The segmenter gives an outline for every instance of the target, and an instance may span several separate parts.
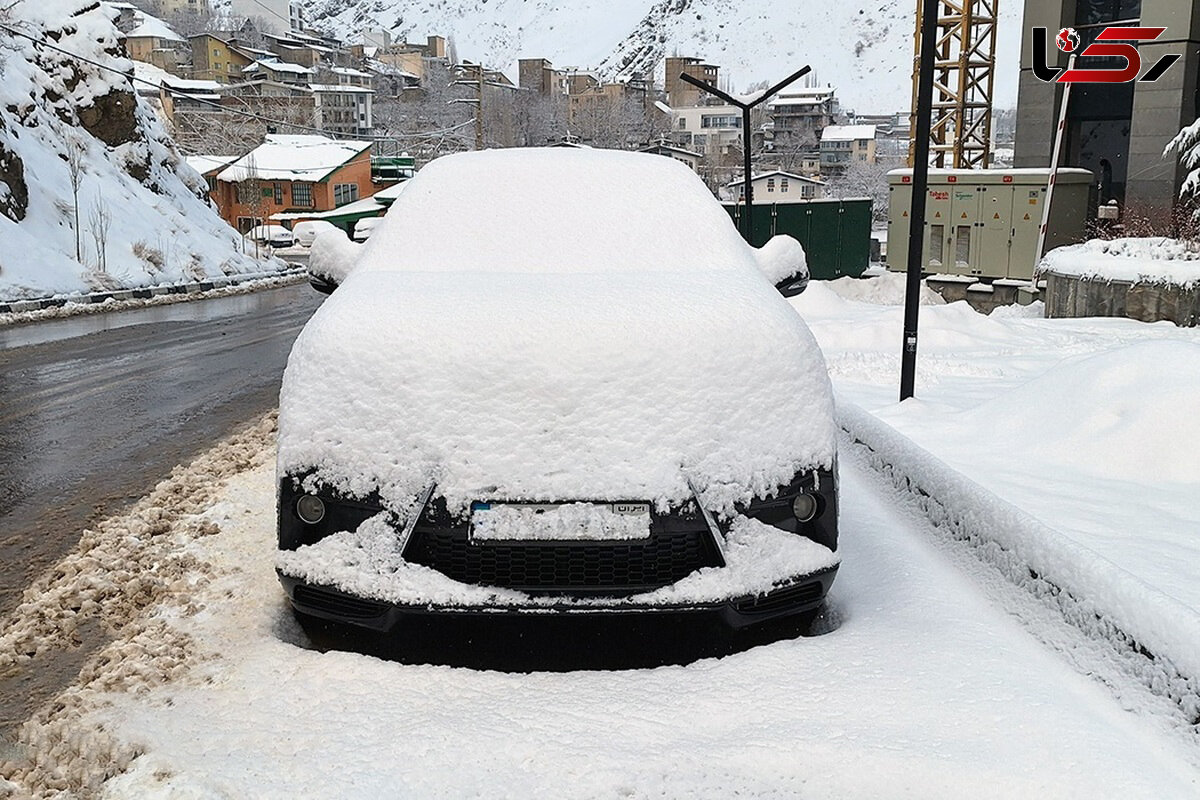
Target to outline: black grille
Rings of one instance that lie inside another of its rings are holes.
[[[493,542],[471,543],[464,526],[456,529],[415,529],[404,553],[405,560],[433,568],[460,582],[544,593],[599,594],[631,594],[668,585],[705,566],[721,566],[722,560],[707,530],[681,531],[654,531],[648,540],[636,542]]]
[[[386,612],[386,606],[382,603],[357,598],[338,592],[301,584],[296,586],[293,595],[294,602],[308,610],[324,612],[338,617],[360,619],[366,619],[380,616]]]
[[[820,600],[823,594],[823,588],[821,582],[817,581],[811,583],[796,585],[775,590],[761,597],[744,600],[737,603],[737,607],[740,612],[748,614],[765,614],[809,602]]]

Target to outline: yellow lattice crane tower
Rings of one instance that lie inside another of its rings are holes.
[[[992,107],[998,0],[940,0],[937,24],[937,44],[935,54],[934,95],[930,150],[932,165],[940,168],[977,169],[988,168],[991,160]],[[915,57],[913,76],[913,113],[910,119],[909,166],[913,163],[913,140],[915,142],[918,71]],[[923,2],[917,0],[916,51],[919,55]]]

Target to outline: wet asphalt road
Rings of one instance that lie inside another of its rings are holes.
[[[141,496],[180,463],[184,463],[234,429],[275,406],[285,361],[296,335],[324,297],[303,284],[246,295],[0,329],[0,617],[13,609],[28,582],[76,545],[81,530],[98,519],[116,512]]]

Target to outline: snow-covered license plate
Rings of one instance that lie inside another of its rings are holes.
[[[650,505],[646,503],[578,503],[556,504],[520,504],[475,502],[472,506],[471,539],[478,542],[487,541],[623,541],[648,539],[650,535]]]

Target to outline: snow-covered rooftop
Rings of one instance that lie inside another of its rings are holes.
[[[824,128],[821,134],[821,141],[844,141],[873,140],[876,135],[876,125],[832,125]]]
[[[192,155],[185,158],[186,163],[202,175],[209,171],[223,167],[232,163],[237,160],[237,156],[201,155]]]
[[[301,65],[283,61],[278,59],[259,59],[246,67],[241,71],[244,73],[254,72],[262,70],[303,75],[309,75],[313,73],[312,69],[305,67]]]
[[[236,161],[217,176],[220,181],[239,182],[248,179],[251,165],[257,178],[269,180],[287,180],[316,181],[322,179],[357,156],[368,158],[365,154],[372,145],[368,141],[339,141],[318,135],[283,135],[273,134],[267,136],[264,143]]]
[[[136,38],[140,37],[161,39],[169,41],[182,42],[187,41],[172,29],[167,23],[160,19],[144,12],[139,12],[140,19],[136,27],[126,34],[126,38]]]
[[[751,180],[756,182],[762,179],[773,177],[780,177],[821,186],[825,185],[824,181],[780,170],[774,170],[767,172],[753,175]],[[734,187],[743,185],[744,179],[740,179],[724,185],[727,187]]]

